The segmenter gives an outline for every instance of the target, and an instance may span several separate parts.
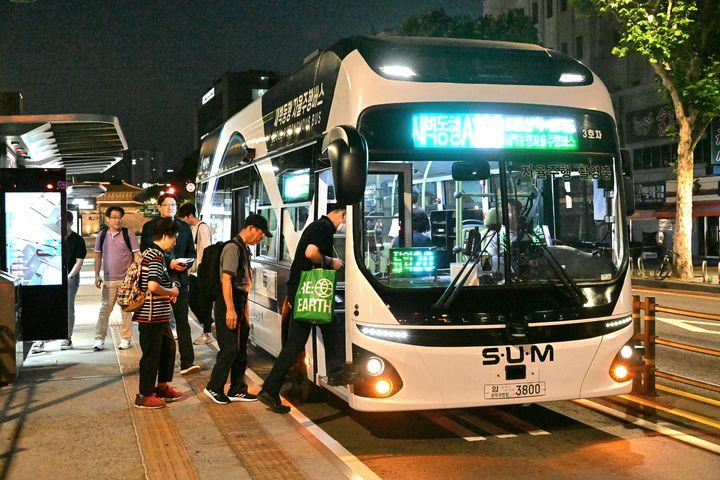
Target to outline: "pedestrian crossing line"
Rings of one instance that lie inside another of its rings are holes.
[[[437,412],[424,412],[421,414],[441,427],[457,435],[467,441],[471,442],[488,440],[485,437],[477,435],[477,433],[470,430],[449,418],[444,414]]]
[[[505,432],[506,430],[488,421],[468,412],[458,411],[453,411],[452,415],[456,416],[469,424],[499,439],[512,438],[517,437],[517,434]]]
[[[550,435],[550,433],[528,422],[508,413],[497,407],[488,407],[487,411],[491,417],[495,417],[524,431],[533,436],[546,435]]]
[[[137,439],[139,450],[143,463],[146,478],[152,480],[156,479],[161,480],[173,479],[182,480],[197,480],[199,476],[175,423],[167,409],[151,410],[141,410],[134,407],[135,395],[139,387],[139,378],[137,374],[140,354],[140,348],[133,348],[124,350],[116,350],[123,383]],[[113,327],[111,330],[114,341],[120,338],[118,327]]]

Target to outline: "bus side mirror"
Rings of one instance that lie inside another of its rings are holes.
[[[326,135],[323,144],[322,152],[328,156],[332,169],[335,194],[338,203],[342,205],[350,205],[358,203],[364,198],[368,167],[368,149],[366,140],[354,127],[344,125],[335,127]]]
[[[633,177],[624,175],[623,180],[625,203],[626,216],[630,216],[633,215],[635,211],[635,203],[634,186]]]

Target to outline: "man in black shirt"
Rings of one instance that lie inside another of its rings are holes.
[[[74,221],[74,214],[70,211],[66,211],[65,220],[67,224],[65,240],[62,251],[63,263],[67,269],[67,280],[68,284],[67,295],[68,338],[63,340],[60,346],[61,350],[73,349],[72,337],[75,321],[75,310],[74,305],[80,282],[80,273],[87,251],[85,243],[81,236],[72,230],[72,226]],[[35,341],[31,348],[31,353],[40,353],[44,351],[44,341]]]
[[[285,375],[298,358],[308,340],[312,327],[309,323],[295,321],[292,312],[292,306],[299,286],[301,273],[319,267],[338,270],[344,266],[341,259],[332,257],[333,248],[333,236],[340,225],[344,224],[346,211],[344,206],[331,207],[329,213],[311,224],[305,229],[297,245],[287,285],[288,289],[287,295],[291,310],[288,338],[258,396],[261,401],[277,413],[288,413],[291,409],[281,403],[279,395]],[[336,348],[337,323],[333,323],[320,326],[323,335],[329,376],[340,373],[343,367]]]
[[[144,251],[152,245],[152,234],[153,226],[163,218],[173,219],[178,225],[177,239],[174,247],[169,253],[165,255],[166,265],[170,274],[171,281],[178,281],[180,285],[180,292],[176,300],[172,305],[173,315],[176,323],[177,333],[177,343],[180,354],[180,373],[183,375],[200,370],[200,366],[194,364],[194,353],[190,327],[188,320],[189,306],[188,289],[189,283],[187,269],[191,263],[181,263],[177,259],[189,258],[194,260],[196,256],[193,237],[189,225],[175,218],[177,207],[177,199],[172,194],[162,194],[158,199],[159,217],[143,224],[140,249]]]

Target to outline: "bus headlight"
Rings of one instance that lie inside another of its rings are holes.
[[[366,370],[369,375],[373,376],[377,376],[383,372],[385,367],[384,363],[381,358],[375,357],[370,357],[367,361],[366,366]]]
[[[624,359],[629,359],[632,357],[633,353],[633,349],[634,348],[629,345],[624,345],[620,351],[620,356]]]
[[[403,382],[398,372],[392,364],[386,359],[353,343],[352,347],[353,355],[353,366],[354,364],[351,386],[353,395],[372,398],[384,398],[392,396],[398,393],[403,388]]]
[[[621,383],[632,380],[633,376],[642,362],[642,349],[636,347],[634,341],[623,346],[616,355],[610,367],[609,372],[610,377],[616,382]]]

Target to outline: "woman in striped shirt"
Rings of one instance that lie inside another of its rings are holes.
[[[169,219],[162,219],[153,225],[152,236],[153,244],[143,253],[140,278],[140,289],[149,292],[141,309],[135,312],[133,320],[138,322],[139,340],[142,351],[139,368],[139,393],[134,401],[137,408],[162,408],[166,406],[166,401],[178,400],[183,395],[168,384],[172,379],[173,375],[176,345],[169,323],[171,316],[171,301],[175,301],[179,293],[179,287],[171,283],[164,259],[165,252],[170,252],[175,244],[178,227],[174,221]]]

